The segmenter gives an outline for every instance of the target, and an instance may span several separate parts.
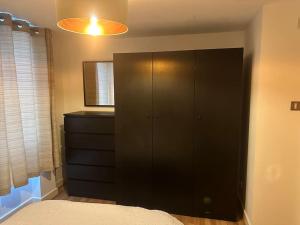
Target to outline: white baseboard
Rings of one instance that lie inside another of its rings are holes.
[[[252,224],[246,211],[244,209],[244,220],[246,225],[252,225]]]
[[[58,194],[58,188],[55,188],[53,189],[44,195],[40,197],[33,197],[32,199],[36,201],[50,200],[57,196]]]
[[[42,199],[40,200],[50,200],[57,196],[58,194],[58,188],[57,187],[53,189],[49,192],[40,198]]]
[[[58,188],[62,187],[64,183],[64,179],[59,179],[61,180],[58,180],[57,179],[56,184]]]

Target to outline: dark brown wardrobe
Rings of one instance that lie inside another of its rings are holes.
[[[245,80],[242,75],[243,49],[220,49],[215,50],[145,53],[132,53],[114,54],[115,100],[116,176],[117,202],[121,204],[139,206],[154,209],[159,209],[176,214],[235,220],[241,216],[241,205],[239,201],[240,177],[240,165],[242,134],[243,130],[242,119]]]

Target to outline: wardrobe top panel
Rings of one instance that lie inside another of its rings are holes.
[[[92,117],[90,118],[95,117],[114,117],[115,115],[115,113],[113,112],[107,112],[91,111],[77,111],[79,112],[75,112],[64,114],[65,117]]]
[[[135,54],[146,53],[151,53],[156,54],[154,53],[159,53],[164,52],[162,53],[171,52],[191,52],[195,51],[193,52],[209,51],[219,51],[217,50],[221,51],[228,50],[240,51],[242,54],[244,50],[244,48],[220,48],[218,49],[203,49],[187,50],[182,50],[166,51],[151,52],[137,52],[129,53],[131,52],[119,53],[114,53],[114,55],[117,54],[133,54],[137,53]]]

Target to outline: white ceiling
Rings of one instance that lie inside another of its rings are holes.
[[[128,0],[129,4],[128,22],[129,30],[129,35],[136,36],[144,36],[194,33],[213,32],[239,30],[243,29],[263,4],[273,0]],[[7,11],[21,18],[26,19],[39,26],[55,29],[56,25],[55,16],[55,0],[0,0],[0,11]]]

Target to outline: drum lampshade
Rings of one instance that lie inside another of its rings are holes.
[[[128,0],[56,0],[57,14],[57,26],[64,30],[77,33],[83,34],[87,34],[95,36],[108,35],[116,35],[126,33],[128,29],[126,22],[128,10]]]

